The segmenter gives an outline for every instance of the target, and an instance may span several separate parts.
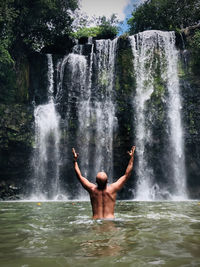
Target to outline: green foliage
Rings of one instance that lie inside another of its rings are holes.
[[[28,0],[0,0],[0,102],[5,103],[15,103],[16,101],[23,102],[27,100],[28,95],[29,78],[28,80],[29,70],[27,64],[24,65],[23,61],[30,52],[40,50],[43,46],[53,44],[58,39],[70,33],[72,29],[73,16],[72,15],[78,6],[78,0],[36,0],[32,1]]]
[[[76,32],[72,34],[73,37],[77,39],[79,39],[83,37],[94,37],[98,36],[98,35],[100,32],[100,28],[98,27],[85,27],[81,28]]]
[[[200,73],[200,30],[196,30],[193,36],[192,35],[189,41],[189,47],[191,51],[192,57],[192,66],[191,66],[194,73],[195,74],[199,75]]]
[[[199,0],[181,0],[183,1],[177,0],[147,0],[144,4],[140,5],[132,14],[132,17],[128,21],[130,28],[130,33],[133,34],[146,30],[156,29],[159,30],[176,30],[198,23],[199,19],[200,9],[200,5]]]
[[[14,62],[8,50],[7,49],[8,45],[7,40],[4,40],[0,41],[0,102],[14,102],[15,98],[16,78],[14,67]]]
[[[118,34],[118,30],[119,30],[117,25],[118,21],[115,14],[113,14],[110,19],[106,19],[106,17],[104,16],[100,18],[100,26],[99,24],[100,30],[100,37],[104,38],[107,37],[114,38]]]
[[[31,146],[33,141],[33,139],[31,124],[33,120],[33,116],[31,111],[27,109],[27,107],[26,106],[17,104],[11,105],[0,104],[0,149],[2,148],[9,147],[9,143],[14,142],[18,142],[26,144],[27,146]]]
[[[192,48],[196,51],[199,56],[200,56],[200,30],[196,30],[194,36],[193,36],[191,41],[190,42]]]
[[[3,65],[1,64],[7,64],[9,65],[14,63],[14,62],[8,50],[13,40],[13,35],[12,28],[15,20],[18,15],[16,10],[13,7],[14,0],[0,0],[0,65],[1,63],[0,69],[2,70]]]
[[[19,14],[15,22],[15,27],[14,25],[13,31],[16,37],[16,44],[24,43],[26,47],[31,48],[35,50],[40,49],[42,45],[48,45],[52,43],[57,38],[63,35],[67,34],[71,31],[71,27],[73,20],[71,13],[73,11],[79,6],[76,0],[39,0],[35,1],[23,0],[15,0],[15,7]]]
[[[12,41],[14,36],[13,35],[13,30],[12,30],[15,23],[15,21],[18,16],[18,12],[14,6],[14,0],[0,0],[0,36],[1,42],[3,41],[5,45],[5,41],[6,42],[8,46]]]
[[[1,40],[7,40],[8,45],[9,49],[12,48],[12,54],[17,55],[20,50],[24,51],[24,49],[29,50],[35,50],[39,49],[44,45],[52,44],[56,38],[67,34],[71,31],[73,19],[72,14],[78,7],[78,0],[38,0],[34,1],[24,0],[0,0],[0,36]]]
[[[117,36],[119,30],[117,25],[118,23],[118,19],[117,21],[116,17],[114,13],[110,18],[111,19],[107,19],[105,16],[97,18],[93,18],[93,20],[89,22],[97,26],[91,27],[87,26],[86,19],[82,18],[81,22],[80,20],[80,25],[72,35],[74,37],[78,39],[79,39],[83,37],[96,37],[99,39],[107,38],[111,38],[111,39]]]
[[[120,71],[120,87],[122,91],[122,93],[128,95],[132,93],[132,87],[134,79],[133,70],[132,56],[132,52],[131,48],[127,48],[127,49],[120,50],[118,53],[117,61],[116,64],[120,66],[117,67],[122,69]],[[119,85],[117,85],[117,89],[119,86]]]
[[[6,64],[10,65],[15,63],[14,62],[8,50],[7,49],[8,46],[6,42],[4,41],[0,41],[0,64]]]

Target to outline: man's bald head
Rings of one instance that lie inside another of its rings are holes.
[[[105,188],[108,181],[108,178],[106,173],[104,172],[99,172],[98,174],[97,172],[96,180],[97,184],[100,189],[104,189]]]

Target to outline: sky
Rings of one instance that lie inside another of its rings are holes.
[[[108,18],[114,13],[115,13],[120,21],[123,21],[123,24],[121,26],[122,29],[120,33],[125,32],[128,28],[128,27],[126,23],[127,18],[130,18],[132,12],[134,8],[134,6],[136,6],[141,3],[145,1],[143,0],[80,0],[81,4],[82,8],[81,7],[82,12],[84,12],[90,17],[92,17],[92,15],[99,16],[105,16]]]

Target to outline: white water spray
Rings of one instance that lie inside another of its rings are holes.
[[[145,122],[146,102],[149,100],[154,89],[153,86],[153,78],[152,71],[153,55],[155,44],[155,40],[150,38],[148,41],[148,36],[143,36],[142,34],[138,34],[138,35],[130,37],[133,55],[134,59],[133,58],[134,67],[136,78],[136,94],[134,102],[135,106],[136,116],[136,123],[135,121],[136,129],[136,139],[138,159],[138,164],[137,173],[139,180],[137,186],[137,193],[136,197],[139,199],[144,199],[146,200],[151,199],[151,189],[152,185],[151,182],[153,178],[153,170],[148,165],[145,155],[145,147],[151,140],[151,130],[146,128]],[[147,61],[150,64],[147,67]]]
[[[35,123],[35,150],[33,160],[34,173],[33,186],[34,184],[33,193],[33,199],[39,199],[56,198],[57,195],[60,194],[59,173],[60,163],[60,153],[59,149],[60,141],[60,131],[59,127],[60,121],[60,117],[56,111],[54,102],[53,93],[53,78],[54,72],[53,65],[52,56],[48,54],[47,56],[48,62],[48,103],[44,105],[40,105],[36,107],[34,111]]]
[[[138,161],[138,165],[137,172],[138,180],[136,192],[136,198],[140,200],[149,200],[156,199],[156,194],[160,189],[157,184],[154,184],[154,171],[148,162],[147,151],[148,144],[150,144],[152,140],[152,132],[146,120],[146,115],[148,111],[148,104],[154,91],[154,75],[156,66],[155,53],[160,59],[160,70],[162,79],[167,83],[167,89],[169,97],[165,100],[169,103],[167,111],[168,118],[168,122],[170,129],[170,134],[169,138],[170,142],[171,152],[170,158],[173,171],[173,176],[169,180],[173,181],[175,187],[172,193],[172,199],[177,197],[183,199],[187,198],[186,189],[186,183],[185,166],[183,144],[183,132],[180,113],[181,107],[181,103],[179,89],[179,83],[177,69],[177,64],[178,60],[177,51],[175,47],[175,36],[173,32],[147,31],[130,37],[133,55],[133,62],[136,80],[136,95],[134,100],[134,104],[136,113],[136,138]],[[159,192],[160,195],[165,194],[165,190],[163,188],[163,192]]]
[[[166,34],[164,40],[164,51],[166,56],[167,72],[165,73],[167,81],[168,97],[168,114],[170,130],[170,141],[172,149],[171,158],[173,170],[173,179],[174,183],[173,198],[178,200],[182,200],[187,199],[186,182],[185,160],[184,149],[184,136],[181,117],[181,108],[182,110],[179,85],[178,70],[178,52],[175,47],[175,32],[171,32]]]
[[[70,107],[70,99],[74,98],[78,95],[76,102],[78,122],[77,131],[77,135],[78,151],[81,156],[80,164],[81,170],[84,176],[88,177],[88,170],[89,152],[90,130],[90,94],[91,94],[89,86],[87,86],[88,69],[87,62],[85,56],[77,54],[71,53],[69,57],[68,63],[71,71],[71,84],[70,89],[68,92],[68,97],[69,109]],[[68,120],[70,115],[68,114]],[[80,192],[83,193],[83,191]]]
[[[113,170],[113,131],[117,124],[117,120],[115,116],[115,105],[113,99],[113,84],[115,68],[115,62],[117,45],[118,37],[112,41],[110,40],[102,40],[96,41],[96,56],[95,54],[97,65],[97,78],[98,82],[96,90],[97,90],[97,97],[94,103],[94,112],[96,119],[96,141],[97,139],[95,154],[95,171],[96,173],[103,170],[108,172],[110,177],[110,182],[112,182]]]
[[[115,110],[113,100],[113,89],[114,69],[117,43],[117,39],[114,40],[100,40],[95,43],[96,48],[94,54],[94,44],[91,44],[91,51],[87,60],[85,56],[81,55],[83,52],[82,45],[75,46],[74,51],[79,54],[70,54],[68,62],[71,72],[71,88],[73,88],[76,83],[76,90],[79,95],[77,102],[78,116],[78,132],[77,137],[78,139],[79,151],[82,156],[80,164],[83,175],[87,176],[92,175],[88,178],[91,179],[95,182],[95,177],[98,172],[103,170],[109,173],[109,176],[112,177],[113,159],[112,150],[113,152],[113,129],[116,121],[115,114]],[[95,146],[93,147],[94,153],[92,157],[90,153],[90,145]],[[95,71],[96,74],[95,79],[95,83],[92,82],[92,76]]]

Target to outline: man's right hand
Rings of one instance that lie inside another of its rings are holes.
[[[131,150],[127,152],[131,158],[132,157],[133,157],[136,147],[137,146],[132,146]]]
[[[74,148],[72,148],[72,152],[74,157],[74,161],[77,161],[79,154],[77,153],[76,152]]]

